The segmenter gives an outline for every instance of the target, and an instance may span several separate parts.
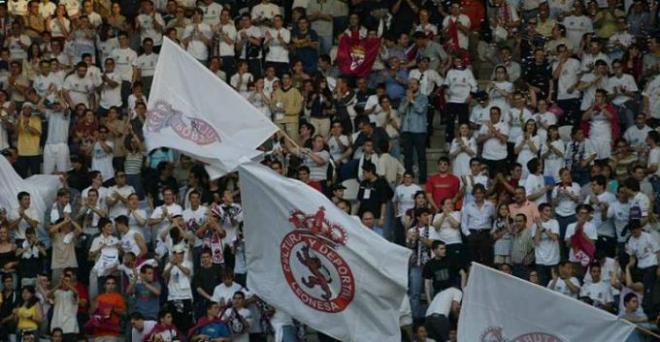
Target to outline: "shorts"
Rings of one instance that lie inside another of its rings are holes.
[[[51,174],[54,172],[67,172],[71,169],[70,162],[70,154],[68,145],[65,143],[59,143],[57,144],[47,144],[44,146],[43,161],[43,174]]]

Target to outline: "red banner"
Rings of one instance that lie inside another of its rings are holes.
[[[343,35],[340,39],[337,52],[336,61],[337,66],[343,75],[352,75],[358,77],[366,77],[371,71],[379,50],[380,42],[380,38],[363,38],[365,39],[354,38],[349,35]]]

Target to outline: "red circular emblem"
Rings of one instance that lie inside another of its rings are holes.
[[[331,230],[342,231],[338,226],[330,224],[323,218],[322,208],[313,216],[305,216],[298,212],[292,216],[292,222],[298,228],[285,235],[280,246],[280,260],[285,278],[294,294],[306,305],[321,312],[336,313],[343,311],[352,302],[355,292],[355,282],[351,269],[335,248],[345,241],[345,236],[332,235]],[[312,229],[316,223],[318,228],[325,229],[325,233]],[[296,221],[297,217],[301,221]]]

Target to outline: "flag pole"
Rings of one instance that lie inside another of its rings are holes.
[[[280,128],[279,132],[282,134],[285,139],[285,141],[289,143],[291,145],[296,149],[300,150],[301,148],[284,130]]]

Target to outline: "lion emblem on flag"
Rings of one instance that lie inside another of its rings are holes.
[[[557,336],[552,335],[542,332],[538,332],[526,333],[512,339],[506,339],[503,334],[503,329],[500,327],[492,327],[485,329],[481,336],[481,342],[527,342],[532,341],[555,342],[565,342]]]
[[[349,265],[337,251],[341,247],[346,245],[347,237],[345,229],[339,225],[328,221],[325,215],[325,208],[321,207],[313,214],[307,214],[299,210],[293,210],[288,221],[294,226],[294,230],[285,235],[280,245],[280,260],[286,281],[296,297],[306,305],[321,312],[334,313],[343,311],[353,300],[355,293],[355,283],[352,271]]]

